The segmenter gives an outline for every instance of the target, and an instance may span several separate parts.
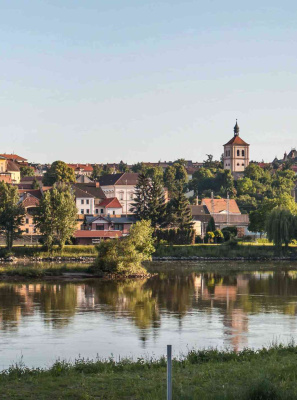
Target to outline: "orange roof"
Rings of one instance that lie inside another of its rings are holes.
[[[112,197],[114,198],[107,198],[102,201],[99,205],[99,207],[112,208],[122,208],[122,206],[119,201],[116,197]]]
[[[227,199],[214,199],[206,198],[202,200],[202,205],[205,205],[210,213],[218,213],[227,212]],[[235,200],[233,199],[229,199],[229,212],[235,214],[241,214],[241,213]],[[213,211],[212,208],[212,200],[213,202]]]
[[[123,236],[121,231],[100,231],[82,230],[78,230],[74,232],[74,237],[77,238],[103,238],[105,237],[114,238]]]
[[[69,167],[75,170],[80,170],[92,172],[93,170],[93,169],[92,165],[88,164],[67,164]]]
[[[0,154],[1,157],[6,157],[4,158],[9,159],[15,161],[27,161],[27,159],[21,157],[15,154],[7,154],[3,153],[5,154]]]
[[[225,144],[225,146],[228,145],[242,145],[249,146],[249,144],[247,143],[238,136],[236,134],[230,141]]]

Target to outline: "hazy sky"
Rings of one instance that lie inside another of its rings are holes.
[[[127,162],[169,160],[183,158],[202,161],[209,152],[219,159],[223,145],[233,136],[234,119],[238,118],[241,138],[251,144],[250,155],[253,160],[270,160],[297,146],[297,59],[296,55],[297,29],[297,6],[296,1],[252,0],[248,2],[213,0],[204,1],[102,0],[0,0],[0,79],[1,83],[0,104],[1,152],[16,152],[32,161],[49,162],[59,159],[69,162],[117,162],[122,159]]]

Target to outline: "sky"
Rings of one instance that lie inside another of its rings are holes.
[[[100,163],[125,161],[130,164],[140,161],[172,161],[179,158],[202,162],[210,153],[218,160],[223,150],[222,145],[232,138],[236,117],[240,128],[240,136],[250,144],[250,156],[252,160],[270,161],[297,146],[297,60],[296,53],[297,31],[297,3],[293,1],[257,0],[247,2],[212,0],[172,1],[134,0],[24,0],[8,1],[0,0],[0,110],[1,153],[16,153],[34,162],[51,162],[55,161]]]

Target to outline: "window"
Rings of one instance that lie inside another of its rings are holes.
[[[228,151],[226,151],[226,156],[228,156]]]
[[[104,209],[102,207],[100,211],[101,213],[102,215],[104,213]]]
[[[86,202],[86,204],[89,204],[89,199],[87,199]]]
[[[120,199],[120,200],[124,200],[124,193],[122,192],[121,191],[119,195]]]
[[[81,214],[84,214],[84,210],[82,208],[81,210]]]
[[[99,214],[99,210],[97,209],[95,209],[95,213],[98,214]]]
[[[240,150],[237,150],[237,156],[240,156]]]
[[[237,167],[238,166],[241,164],[237,163]]]
[[[102,224],[96,224],[96,230],[104,230],[104,225]]]
[[[130,193],[130,200],[133,200],[134,196],[133,197],[133,193]]]
[[[244,166],[244,163],[242,163],[242,166]]]
[[[89,214],[89,209],[86,209],[86,214]]]
[[[118,230],[122,231],[123,229],[123,224],[115,224],[114,226],[114,230]]]
[[[26,233],[29,233],[29,229],[27,227],[26,229]]]
[[[26,218],[26,224],[29,224],[29,218]]]
[[[81,200],[81,204],[84,204],[84,200],[82,198]]]
[[[242,150],[242,156],[246,155],[245,154],[244,150]]]
[[[115,215],[115,210],[113,210],[113,215]]]

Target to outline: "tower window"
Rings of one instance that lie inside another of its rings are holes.
[[[240,150],[237,150],[237,156],[240,156]]]
[[[237,163],[237,167],[238,166],[241,164]]]
[[[242,150],[242,156],[246,155],[245,154],[244,150]]]

